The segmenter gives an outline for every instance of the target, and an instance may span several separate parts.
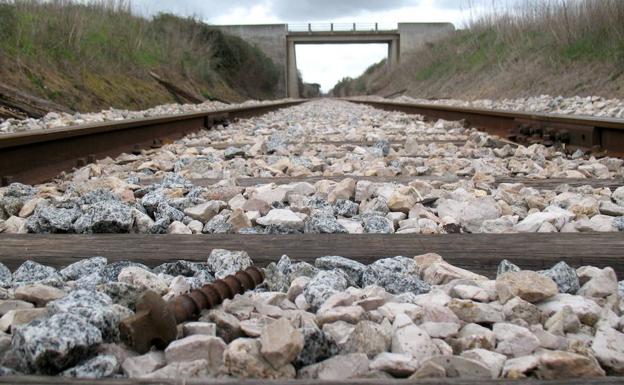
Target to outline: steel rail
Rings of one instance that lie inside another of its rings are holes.
[[[138,151],[143,148],[156,147],[184,136],[192,132],[211,127],[215,124],[234,118],[245,118],[259,115],[282,108],[293,106],[304,102],[303,99],[228,108],[210,111],[97,123],[0,135],[0,177],[3,186],[14,181],[31,184],[46,182],[60,173],[107,156],[115,156],[125,152]]]
[[[429,118],[451,120],[464,120],[468,126],[477,128],[513,141],[524,144],[539,142],[546,144],[553,144],[559,142],[567,145],[572,149],[580,148],[597,151],[604,151],[607,155],[620,157],[624,156],[624,119],[609,118],[580,115],[569,115],[482,109],[431,104],[420,104],[389,101],[378,101],[353,98],[344,98],[343,100],[366,105],[385,110],[405,112],[411,114],[419,114]]]

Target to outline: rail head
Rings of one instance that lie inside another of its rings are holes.
[[[606,155],[620,157],[624,157],[624,119],[578,115],[571,115],[490,109],[482,109],[434,104],[424,104],[379,100],[368,100],[357,98],[343,98],[343,100],[356,103],[369,105],[376,108],[422,115],[435,119],[458,120],[465,120],[469,126],[480,129],[492,134],[507,138],[520,144],[542,143],[546,145],[560,144],[570,151],[578,149],[587,150],[598,156]]]
[[[168,115],[131,119],[93,123],[38,130],[33,130],[22,132],[0,135],[0,149],[26,145],[56,140],[62,140],[68,138],[122,130],[145,126],[167,123],[178,122],[200,118],[209,118],[214,117],[218,118],[245,113],[252,113],[262,111],[288,107],[303,103],[306,99],[296,99],[292,100],[275,102],[242,106],[231,107],[215,110]]]
[[[223,119],[247,118],[303,103],[305,99],[290,99],[281,101],[259,104],[230,107],[212,111],[205,111],[118,121],[112,121],[0,135],[0,152],[4,156],[0,166],[0,186],[16,182],[31,184],[43,183],[56,177],[60,172],[71,170],[97,159],[158,147],[165,143],[177,140],[193,132],[209,128]]]
[[[387,101],[367,100],[355,98],[341,98],[344,100],[355,103],[391,107],[399,107],[423,109],[442,111],[448,111],[468,114],[488,116],[494,116],[508,118],[547,121],[555,123],[564,123],[578,125],[592,125],[596,127],[601,127],[619,130],[624,130],[624,119],[605,117],[598,117],[587,115],[569,115],[505,110],[495,109],[481,109],[466,107],[436,104],[429,104]]]

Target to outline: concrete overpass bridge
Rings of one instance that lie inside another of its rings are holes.
[[[388,44],[387,62],[390,67],[399,63],[401,59],[413,53],[426,43],[434,40],[454,30],[453,23],[400,23],[395,27],[385,27],[378,24],[339,24],[329,23],[327,24],[289,24],[251,25],[224,25],[215,27],[225,32],[239,37],[260,49],[278,65],[281,71],[280,82],[278,86],[279,93],[286,97],[299,98],[299,93],[297,77],[296,45],[303,44]]]

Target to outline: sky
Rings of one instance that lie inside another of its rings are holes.
[[[211,24],[256,24],[279,23],[297,24],[306,23],[372,23],[377,22],[382,26],[395,26],[399,22],[452,22],[460,29],[473,15],[483,13],[485,8],[507,6],[512,2],[523,0],[255,0],[132,0],[132,5],[137,12],[146,15],[152,15],[161,12],[169,12],[184,16],[195,16]],[[332,88],[336,82],[346,76],[357,77],[370,65],[380,61],[387,56],[387,46],[378,44],[370,45],[300,45],[296,47],[298,68],[305,82],[321,84],[321,89],[325,92]]]

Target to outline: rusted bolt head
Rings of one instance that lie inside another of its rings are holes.
[[[121,340],[136,351],[142,354],[147,353],[153,344],[160,349],[164,349],[172,341],[176,339],[177,333],[177,327],[176,320],[167,303],[154,291],[146,291],[139,299],[136,306],[136,311],[134,315],[121,321],[120,326]]]

